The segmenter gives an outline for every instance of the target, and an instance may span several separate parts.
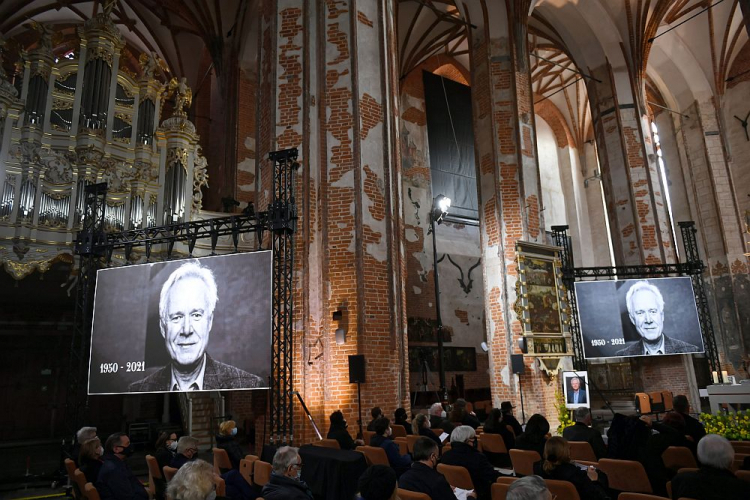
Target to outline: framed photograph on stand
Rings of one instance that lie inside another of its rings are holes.
[[[566,408],[573,410],[580,407],[590,408],[590,399],[588,377],[587,371],[563,371],[563,381],[564,395],[566,403]]]

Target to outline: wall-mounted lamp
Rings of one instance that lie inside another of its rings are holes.
[[[481,344],[481,348],[486,354],[489,350],[489,348],[486,342],[482,342]]]
[[[346,343],[346,331],[339,323],[339,327],[335,331],[335,340],[337,345],[342,345]],[[332,316],[333,321],[340,322],[343,318],[343,313],[340,309],[332,313],[334,314]]]
[[[594,171],[594,175],[585,179],[584,180],[584,187],[587,188],[589,187],[589,181],[595,179],[601,181],[601,173],[599,170],[595,169]]]

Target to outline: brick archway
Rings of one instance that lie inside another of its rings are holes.
[[[577,148],[577,146],[564,117],[558,108],[549,100],[545,100],[534,105],[534,111],[535,115],[543,119],[550,127],[554,134],[557,146],[561,148],[568,146],[572,148]],[[535,94],[535,100],[538,100],[537,97]]]

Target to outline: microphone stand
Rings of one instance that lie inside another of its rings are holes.
[[[307,407],[298,391],[290,391],[290,395],[294,396],[295,395],[297,396],[301,404],[304,411],[311,423],[319,439],[322,440],[323,438],[320,431],[315,422]]]
[[[586,384],[590,384],[594,389],[597,394],[601,397],[605,405],[609,410],[612,414],[614,418],[615,412],[612,408],[610,403],[598,387],[593,381],[593,379],[589,379],[589,377],[583,377],[579,375],[576,371],[572,371],[579,379],[583,380],[584,388],[586,387]]]

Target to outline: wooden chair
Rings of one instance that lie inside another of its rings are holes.
[[[363,440],[366,446],[370,446],[371,438],[375,435],[375,431],[369,431],[365,430],[364,432],[363,430]]]
[[[219,476],[214,476],[214,481],[216,488],[216,493],[217,497],[225,497],[226,495],[226,485],[224,479],[223,479]]]
[[[72,459],[66,458],[64,462],[67,474],[71,483],[73,486],[72,490],[74,499],[78,499],[82,497],[84,493],[82,487],[80,490],[75,480],[74,473],[77,469],[75,462]]]
[[[412,454],[415,442],[419,439],[420,435],[408,435],[406,439],[407,439],[407,451]]]
[[[510,476],[501,476],[497,478],[496,482],[499,483],[510,484],[520,478],[518,478]]]
[[[272,470],[272,466],[270,463],[260,460],[254,461],[253,481],[255,485],[262,487],[270,481]]]
[[[404,439],[407,435],[406,429],[403,425],[393,424],[391,426],[392,432],[392,436],[393,438],[404,437]]]
[[[146,454],[146,461],[149,473],[149,485],[147,489],[149,492],[150,498],[154,498],[157,493],[157,482],[161,482],[159,490],[162,492],[164,491],[164,480],[161,471],[159,470],[158,463],[154,456]]]
[[[163,469],[163,475],[166,481],[169,482],[174,476],[178,470],[179,469],[168,466],[164,466]]]
[[[89,500],[100,500],[100,497],[97,490],[91,482],[85,484],[84,489],[84,493],[85,497]]]
[[[402,489],[403,488],[398,488],[398,497],[402,500],[432,500],[428,495],[424,493],[420,493]]]
[[[381,465],[390,466],[385,450],[379,447],[365,446],[357,446],[356,451],[362,452],[365,456],[368,465]]]
[[[698,466],[692,452],[686,447],[669,446],[662,454],[662,460],[665,467],[671,470],[678,470],[682,468],[697,468]]]
[[[580,500],[580,497],[574,485],[568,481],[546,479],[545,482],[553,498],[557,498],[559,500]]]
[[[663,395],[662,392],[652,392],[648,394],[650,401],[651,413],[661,413],[665,412],[665,407],[663,399]]]
[[[647,493],[649,494],[653,493],[648,477],[642,464],[636,461],[609,459],[600,459],[598,468],[607,474],[609,481],[609,487],[614,490],[625,492]]]
[[[735,453],[739,453],[746,454],[750,453],[750,441],[730,441],[735,451]]]
[[[484,433],[477,438],[481,444],[483,451],[493,453],[504,454],[508,453],[505,443],[501,435],[497,434],[489,433]]]
[[[540,455],[535,451],[512,449],[508,451],[511,459],[511,463],[516,474],[524,476],[527,475],[533,475],[533,464],[541,460]]]
[[[671,481],[667,481],[666,486],[667,494],[670,499],[672,498],[672,485]]]
[[[647,494],[627,492],[623,492],[618,496],[618,500],[664,500],[664,498],[658,496]]]
[[[736,476],[740,479],[747,482],[750,482],[750,471],[746,470],[739,470],[735,472]]]
[[[334,449],[341,449],[338,441],[334,439],[324,439],[317,441],[313,442],[313,445],[316,446]]]
[[[699,469],[697,467],[693,468],[685,467],[677,470],[677,473],[690,472],[697,472]]]
[[[218,475],[224,473],[233,468],[232,464],[226,451],[226,450],[219,448],[213,448],[213,461],[214,473]]]
[[[750,454],[748,453],[738,453],[736,452],[735,454],[733,463],[731,468],[732,472],[736,472],[741,469],[742,466],[746,457],[750,456]]]
[[[506,500],[507,495],[510,484],[508,483],[502,483],[496,482],[491,485],[491,500]]]
[[[248,484],[252,486],[253,484],[253,479],[254,465],[255,461],[251,461],[246,459],[241,459],[239,471],[241,476],[245,479]]]
[[[399,453],[402,455],[408,454],[409,453],[408,446],[408,442],[407,437],[396,437],[393,441],[398,445],[399,449]]]
[[[579,461],[580,460],[592,462],[596,462],[597,458],[590,443],[583,441],[569,441],[568,443],[570,447],[570,456],[571,460]]]
[[[437,464],[437,471],[445,476],[446,480],[451,486],[461,488],[467,490],[474,490],[474,485],[468,471],[465,467],[442,464]]]
[[[673,411],[673,393],[670,391],[663,390],[665,391],[662,391],[662,396],[664,404],[664,408],[665,412],[668,412]]]
[[[579,460],[575,460],[576,463],[581,465],[588,466],[592,466],[596,467],[598,466],[598,462],[592,461]]]
[[[650,399],[648,394],[644,393],[635,393],[635,403],[637,412],[641,415],[644,415],[652,413]]]
[[[76,468],[73,473],[73,479],[72,483],[74,487],[73,486],[73,491],[78,493],[78,497],[82,500],[87,500],[85,493],[86,478],[83,472]]]

